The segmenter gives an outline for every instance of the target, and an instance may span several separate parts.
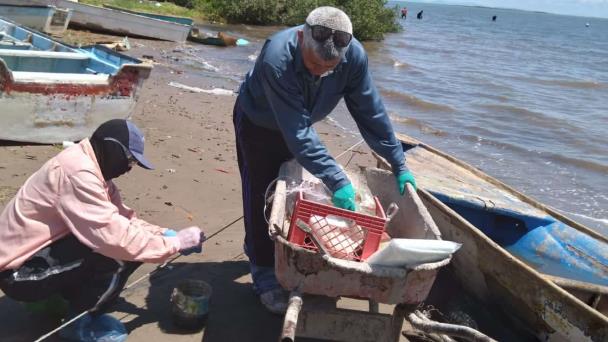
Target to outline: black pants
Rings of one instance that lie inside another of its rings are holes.
[[[233,119],[235,130],[238,162],[242,183],[242,192],[245,232],[245,249],[251,263],[255,265],[269,267],[274,265],[274,246],[268,234],[268,227],[264,217],[264,195],[268,186],[278,175],[281,164],[293,158],[280,132],[257,126],[248,119],[241,109],[237,98],[233,113]]]
[[[78,241],[75,236],[71,234],[42,249],[30,258],[19,268],[15,270],[8,270],[0,273],[0,288],[9,297],[18,301],[31,302],[45,299],[53,295],[57,294],[68,300],[70,311],[77,314],[91,308],[93,313],[103,313],[118,297],[128,278],[142,263],[136,262],[127,262],[115,260],[94,252],[89,248]]]

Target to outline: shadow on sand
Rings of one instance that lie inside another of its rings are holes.
[[[238,280],[249,273],[248,261],[226,261],[224,262],[180,263],[172,264],[172,269],[160,271],[151,277],[149,290],[145,298],[146,308],[139,308],[123,300],[114,307],[116,310],[137,316],[126,324],[127,330],[131,331],[142,325],[156,322],[163,335],[185,335],[194,333],[177,328],[172,322],[170,296],[174,287],[183,279],[193,279],[202,280],[210,284],[213,290],[210,302],[209,316],[204,328],[204,336],[202,341],[208,342],[231,341],[264,341],[277,340],[279,335],[282,323],[282,317],[268,313],[262,306],[253,292],[249,282],[239,282]],[[143,292],[144,289],[133,288],[126,291],[123,295],[128,298],[132,293]],[[161,336],[165,341],[169,336]]]
[[[147,341],[169,341],[172,335],[187,335],[196,334],[202,336],[203,342],[238,341],[277,341],[282,323],[282,317],[268,313],[254,294],[248,281],[241,282],[241,278],[249,273],[248,261],[227,261],[222,262],[178,263],[173,264],[171,269],[163,269],[151,277],[149,285],[144,281],[123,292],[121,297],[112,309],[119,312],[117,318],[136,317],[129,320],[125,318],[127,331],[131,332],[142,326],[152,324],[158,328],[144,333]],[[211,297],[209,316],[203,332],[184,331],[175,327],[172,322],[170,296],[173,289],[182,279],[201,279],[212,286],[213,292]],[[28,313],[21,304],[3,295],[0,299],[0,341],[33,341],[58,326],[59,321]],[[60,341],[55,335],[45,341]],[[133,338],[134,342],[144,338]],[[146,304],[141,307],[142,299]]]

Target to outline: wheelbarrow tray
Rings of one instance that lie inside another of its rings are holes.
[[[336,297],[343,296],[360,298],[388,304],[418,304],[426,299],[439,269],[450,262],[451,257],[436,262],[422,264],[412,268],[378,266],[360,262],[338,259],[298,246],[286,240],[289,227],[289,220],[287,206],[287,185],[285,180],[300,182],[304,180],[314,180],[315,178],[294,161],[289,161],[281,167],[279,180],[276,185],[269,225],[269,231],[275,240],[275,271],[279,283],[288,290],[297,290],[302,293]],[[383,207],[387,208],[390,203],[396,203],[400,209],[387,225],[386,231],[393,238],[426,239],[441,239],[440,234],[430,215],[411,186],[407,185],[407,191],[403,196],[398,193],[394,175],[386,171],[373,168],[363,168],[349,172],[349,179],[359,187],[366,186],[380,201]]]

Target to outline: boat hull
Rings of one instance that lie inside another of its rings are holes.
[[[533,269],[514,257],[428,192],[420,190],[420,196],[441,232],[444,239],[458,242],[464,244],[460,251],[454,256],[451,264],[460,283],[473,295],[478,299],[493,306],[499,307],[507,313],[515,313],[518,321],[528,328],[542,340],[591,341],[606,341],[608,337],[608,319],[604,316],[550,281]]]
[[[594,239],[600,244],[605,244],[605,238],[583,226],[566,218],[509,187],[456,159],[408,137],[397,136],[409,149],[406,154],[406,163],[417,178],[420,196],[445,239],[463,243],[462,250],[455,254],[451,265],[455,275],[471,295],[492,307],[499,308],[527,328],[542,340],[593,341],[608,341],[608,318],[556,284],[547,277],[516,257],[487,235],[488,229],[485,224],[474,225],[452,208],[453,204],[448,199],[460,201],[469,197],[483,204],[481,212],[497,211],[503,214],[508,213],[525,219],[542,217],[557,220],[579,233]],[[380,165],[384,168],[391,169],[387,162],[376,155]],[[500,242],[506,246],[513,235],[506,235],[507,239]],[[526,230],[522,228],[522,235],[526,236]],[[434,194],[443,194],[440,199]]]
[[[68,9],[62,9],[51,6],[22,6],[0,5],[0,17],[4,17],[9,18],[13,21],[20,24],[48,34],[59,36],[63,34],[67,28],[72,15],[72,11]]]
[[[18,5],[50,5],[62,8],[67,8],[73,11],[72,17],[70,23],[75,25],[84,27],[92,30],[110,32],[125,36],[137,36],[177,42],[185,42],[192,26],[152,18],[140,15],[133,14],[122,11],[101,7],[83,4],[66,0],[1,0],[0,3]]]
[[[75,48],[58,42],[40,33],[25,28],[7,20],[0,20],[4,28],[2,38],[5,43],[0,48],[0,139],[23,142],[46,143],[60,143],[64,141],[75,141],[88,137],[101,123],[114,118],[129,118],[137,101],[142,84],[151,72],[152,66],[101,46],[90,46]]]
[[[0,139],[21,142],[48,143],[60,143],[64,141],[77,141],[90,136],[99,125],[108,120],[117,118],[126,119],[130,117],[136,102],[134,97],[97,96],[77,95],[35,94],[17,92],[13,93],[0,95],[0,107],[2,111],[0,121],[3,128],[0,132]]]

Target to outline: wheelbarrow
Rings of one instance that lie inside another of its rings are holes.
[[[365,262],[335,258],[321,250],[288,241],[291,219],[288,206],[287,182],[298,182],[315,179],[294,161],[283,164],[275,190],[269,222],[269,233],[275,242],[275,271],[279,283],[291,293],[281,337],[281,341],[293,341],[295,336],[343,341],[398,341],[404,320],[428,295],[440,268],[449,264],[451,257],[435,262],[422,264],[408,268],[371,265]],[[441,239],[438,229],[413,188],[408,184],[406,193],[402,196],[397,192],[394,176],[386,171],[370,168],[361,168],[358,172],[350,173],[348,178],[360,187],[365,185],[378,199],[380,204],[387,209],[392,202],[401,208],[386,225],[386,232],[393,238],[426,239]],[[340,297],[363,299],[369,301],[369,310],[363,311],[338,309],[335,304]],[[392,314],[382,314],[378,312],[379,303],[396,305]]]

